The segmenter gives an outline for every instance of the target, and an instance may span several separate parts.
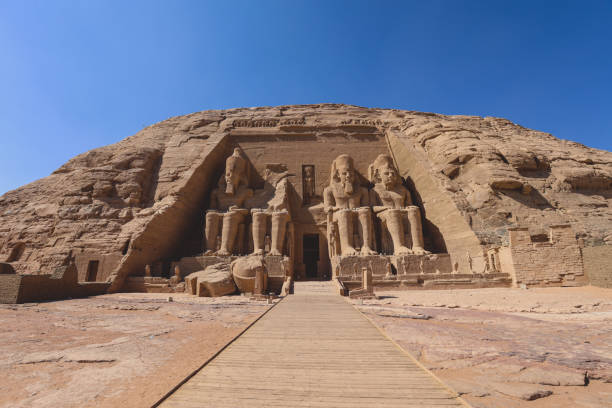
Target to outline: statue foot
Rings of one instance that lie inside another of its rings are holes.
[[[377,252],[368,247],[363,247],[361,250],[360,254],[363,256],[373,255],[377,255]]]
[[[421,255],[430,254],[430,252],[425,250],[424,248],[420,247],[413,247],[412,251],[414,254]]]
[[[262,249],[257,249],[251,254],[256,255],[262,255],[264,254],[264,250]]]
[[[354,256],[358,255],[358,252],[352,247],[348,247],[342,251],[342,256]]]
[[[215,251],[213,250],[209,250],[211,249],[207,250],[204,253],[205,256],[211,256],[215,254]]]
[[[232,254],[229,251],[221,249],[217,253],[218,256],[229,256]]]
[[[282,256],[282,253],[280,251],[273,249],[269,252],[269,255],[274,256]]]
[[[408,248],[404,246],[401,246],[395,250],[395,255],[406,255],[411,254],[414,252]]]

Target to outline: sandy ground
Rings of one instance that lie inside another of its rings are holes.
[[[378,300],[355,301],[358,307],[390,336],[458,392],[476,408],[517,408],[528,407],[591,408],[612,407],[612,289],[578,288],[450,290],[440,291],[380,291]],[[267,309],[269,305],[238,296],[211,299],[172,294],[173,302],[168,302],[168,294],[139,294],[106,295],[92,298],[22,305],[0,305],[0,375],[0,407],[148,407],[199,366]]]
[[[136,293],[107,295],[83,299],[20,305],[0,305],[0,377],[0,407],[118,407],[149,407],[270,307],[265,302],[250,302],[246,297],[236,296],[220,298],[197,298],[181,294],[171,294],[173,302],[168,301],[168,294],[151,294]]]
[[[360,309],[391,337],[464,397],[473,407],[502,408],[532,407],[593,408],[612,407],[612,290],[590,287],[576,288],[506,289],[501,288],[470,290],[422,291],[379,291],[380,300],[354,301]]]

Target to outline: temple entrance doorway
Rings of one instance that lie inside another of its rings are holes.
[[[318,263],[320,258],[319,249],[319,234],[305,234],[302,241],[303,243],[303,260],[305,267],[305,276],[307,280],[314,280],[319,279],[318,272]]]
[[[97,276],[99,264],[99,260],[92,260],[90,261],[89,261],[85,280],[88,282],[94,282],[97,280]]]

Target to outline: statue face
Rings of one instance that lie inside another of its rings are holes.
[[[388,166],[384,166],[379,169],[379,176],[382,184],[388,189],[394,187],[398,182],[398,177],[397,173],[394,168]]]
[[[349,162],[342,162],[337,165],[338,176],[339,178],[341,183],[352,183],[354,180],[354,171],[352,167]]]
[[[337,171],[337,175],[341,183],[344,188],[345,193],[352,194],[354,191],[353,185],[355,177],[355,173],[353,168],[350,162],[342,160],[337,163],[336,167]]]
[[[226,194],[233,195],[238,186],[240,175],[238,171],[236,171],[236,162],[231,162],[226,165],[225,179],[226,183]]]
[[[313,168],[309,166],[304,168],[305,177],[310,178],[312,178],[313,174]]]

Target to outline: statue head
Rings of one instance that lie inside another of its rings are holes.
[[[341,185],[345,193],[350,195],[354,193],[355,189],[354,185],[355,181],[355,174],[353,158],[346,154],[342,154],[335,159],[332,163],[331,174],[331,184],[337,184]]]
[[[237,147],[231,156],[226,159],[225,174],[220,181],[220,186],[224,186],[226,194],[233,195],[241,184],[247,185],[248,184],[246,172],[246,161],[242,156],[239,149]]]
[[[373,184],[382,184],[387,189],[392,188],[401,182],[398,172],[390,156],[381,154],[375,160],[369,167],[368,171],[369,179]]]

